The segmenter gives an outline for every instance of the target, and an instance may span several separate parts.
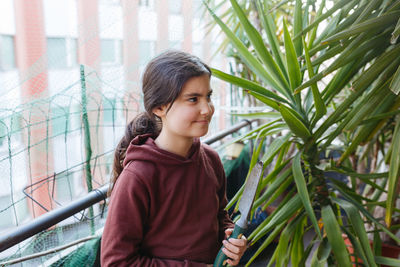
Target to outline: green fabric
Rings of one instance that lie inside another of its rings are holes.
[[[76,267],[76,266],[83,267],[89,267],[100,266],[98,255],[100,246],[100,242],[101,238],[99,237],[88,241],[83,245],[74,251],[51,265],[51,267],[65,266]]]
[[[232,198],[244,183],[249,169],[251,158],[250,149],[250,145],[246,144],[240,154],[238,158],[234,159],[228,159],[224,158],[222,161],[227,179],[227,198],[230,199]]]

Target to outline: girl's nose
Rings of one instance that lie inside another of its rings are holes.
[[[213,113],[213,107],[214,109],[212,102],[206,102],[201,105],[201,109],[200,111],[201,115],[208,115]]]

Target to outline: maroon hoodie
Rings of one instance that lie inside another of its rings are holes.
[[[169,152],[157,147],[150,135],[143,135],[135,138],[128,148],[123,170],[116,183],[112,192],[107,218],[102,238],[101,249],[101,266],[204,266],[213,262],[225,236],[224,230],[233,226],[224,208],[227,203],[225,191],[226,183],[223,167],[217,153],[206,145],[201,144],[199,140],[195,140],[186,158]]]

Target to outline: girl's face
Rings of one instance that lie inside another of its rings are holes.
[[[167,134],[170,140],[178,140],[174,138],[189,138],[200,137],[205,135],[208,131],[208,127],[214,111],[214,107],[211,101],[210,79],[208,75],[199,76],[190,78],[184,85],[180,94],[170,108],[170,104],[157,108],[153,111],[162,121],[162,133]]]

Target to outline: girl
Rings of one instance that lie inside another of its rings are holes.
[[[101,266],[207,266],[213,262],[223,241],[223,251],[231,259],[227,261],[231,265],[237,265],[246,248],[246,239],[223,239],[231,235],[233,225],[224,208],[227,203],[225,190],[226,184],[224,170],[217,153],[207,146],[200,143],[198,138],[206,134],[214,109],[211,100],[210,78],[211,74],[210,68],[196,57],[183,52],[168,51],[155,58],[147,65],[143,78],[144,105],[146,112],[137,116],[127,127],[124,136],[116,149],[114,160],[111,198],[101,244]]]

